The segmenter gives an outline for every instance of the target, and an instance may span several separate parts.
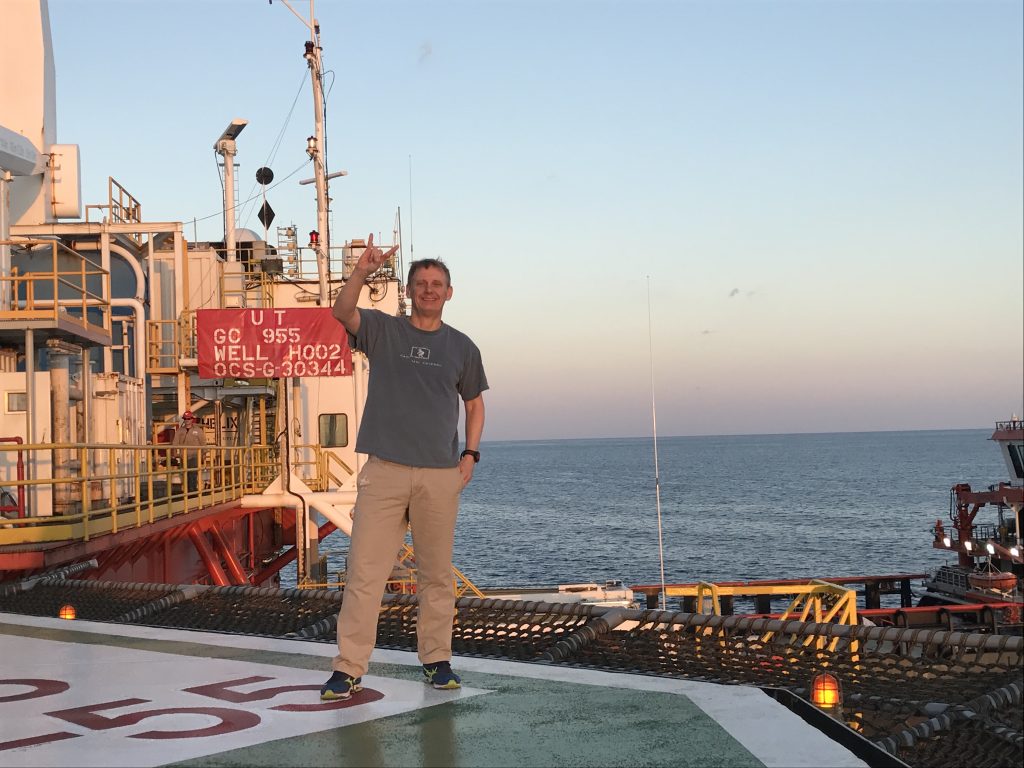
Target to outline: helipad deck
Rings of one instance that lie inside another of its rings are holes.
[[[171,765],[238,766],[623,766],[858,766],[866,764],[758,689],[513,662],[457,658],[454,665],[463,676],[464,688],[455,692],[437,691],[423,684],[414,653],[376,650],[362,692],[345,702],[320,703],[317,690],[328,674],[332,646],[317,643],[0,614],[0,761],[7,766],[148,766]]]

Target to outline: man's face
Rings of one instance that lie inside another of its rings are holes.
[[[194,422],[194,418],[190,417],[187,417],[183,419],[183,423],[186,428],[193,426]]]
[[[409,294],[414,311],[423,314],[440,314],[446,301],[452,297],[452,288],[448,283],[447,277],[443,270],[435,267],[423,267],[416,270],[412,278],[412,282],[409,288]]]

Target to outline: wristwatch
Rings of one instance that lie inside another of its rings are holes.
[[[473,458],[475,463],[479,463],[481,455],[479,451],[467,449],[460,454],[460,459],[468,455]]]

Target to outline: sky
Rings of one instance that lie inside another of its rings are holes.
[[[454,293],[444,318],[480,346],[488,376],[486,440],[647,436],[680,435],[982,428],[1024,411],[1024,7],[1018,0],[957,2],[502,0],[319,1],[315,6],[326,68],[328,169],[349,171],[331,184],[333,243],[372,233],[389,242],[399,208],[408,257],[442,257],[452,270]],[[108,175],[140,200],[147,220],[183,221],[189,239],[222,239],[221,184],[212,144],[234,117],[250,121],[237,141],[240,198],[256,195],[255,170],[269,165],[276,177],[267,195],[280,224],[315,229],[315,200],[304,146],[313,129],[313,106],[303,50],[308,30],[281,0],[48,0],[57,77],[57,140],[80,145],[84,202],[105,202]],[[243,204],[239,225],[261,232],[255,204]],[[309,2],[293,0],[294,11],[309,18]]]

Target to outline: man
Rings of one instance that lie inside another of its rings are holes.
[[[183,459],[186,466],[186,480],[188,493],[194,493],[198,490],[199,468],[201,449],[205,444],[205,433],[202,427],[196,423],[195,417],[189,409],[182,414],[181,424],[176,431],[173,440],[173,445],[178,447],[175,453],[175,457],[179,462]]]
[[[370,234],[366,248],[334,302],[333,315],[346,328],[351,346],[367,355],[371,366],[367,398],[355,450],[369,456],[357,479],[358,490],[345,589],[337,626],[339,652],[332,662],[333,675],[321,689],[321,700],[345,699],[358,690],[376,639],[376,627],[383,593],[407,528],[411,526],[417,566],[417,646],[427,683],[438,689],[459,689],[461,682],[450,666],[454,600],[454,585],[451,561],[459,495],[472,478],[484,423],[483,391],[488,387],[478,348],[467,336],[442,322],[443,307],[453,293],[448,267],[438,260],[426,259],[410,264],[407,289],[412,308],[410,317],[388,315],[376,310],[356,308],[364,281],[395,252],[375,248]],[[465,405],[465,451],[459,452],[458,418],[460,397]]]

